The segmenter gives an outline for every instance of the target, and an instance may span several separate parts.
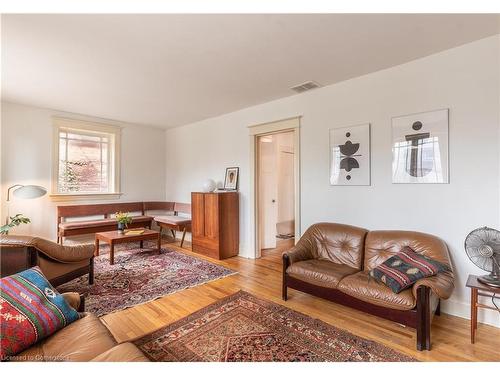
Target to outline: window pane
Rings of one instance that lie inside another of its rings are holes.
[[[67,132],[67,140],[60,139],[59,166],[59,192],[109,192],[107,156],[108,148],[107,143],[103,143],[102,140],[107,139],[100,136],[76,134]]]

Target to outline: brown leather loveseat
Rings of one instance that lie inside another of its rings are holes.
[[[417,332],[417,350],[430,350],[430,327],[433,316],[440,313],[440,299],[449,299],[454,287],[454,278],[452,270],[419,280],[410,288],[396,294],[388,287],[370,277],[369,272],[406,246],[415,251],[447,265],[452,269],[447,246],[440,238],[424,233],[405,231],[371,231],[353,226],[331,223],[318,223],[310,227],[301,238],[295,247],[283,254],[283,299],[287,301],[287,288],[291,288],[311,294],[375,315],[415,328]]]

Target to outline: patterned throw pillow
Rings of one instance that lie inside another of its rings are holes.
[[[78,319],[80,315],[66,301],[47,280],[37,266],[22,272],[0,279],[0,357],[3,361],[16,354]]]
[[[394,255],[378,266],[370,271],[370,276],[390,287],[393,292],[398,293],[408,288],[420,279],[431,276],[443,271],[449,270],[448,266],[430,258],[415,252],[410,247],[405,247],[398,253]]]

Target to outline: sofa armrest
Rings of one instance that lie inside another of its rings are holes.
[[[299,241],[296,246],[291,249],[284,252],[283,252],[282,256],[288,258],[288,261],[289,265],[290,265],[296,262],[312,259],[312,253],[310,249]]]
[[[424,278],[419,280],[413,285],[412,292],[415,298],[417,298],[417,291],[420,286],[426,286],[430,288],[438,297],[444,299],[448,299],[451,295],[454,289],[454,276],[452,271],[445,271],[438,274],[434,276]]]
[[[94,255],[94,244],[86,244],[66,246],[60,245],[52,241],[36,237],[32,240],[32,246],[48,257],[60,262],[65,263],[79,262],[84,260],[91,259]]]
[[[79,312],[83,312],[84,310],[84,296],[79,294],[80,293],[72,292],[64,292],[66,293],[62,293],[62,295],[68,304],[73,308]]]

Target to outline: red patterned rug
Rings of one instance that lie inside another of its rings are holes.
[[[229,362],[257,362],[328,361],[337,362],[360,361],[414,361],[416,360],[375,342],[354,335],[318,320],[269,301],[260,299],[246,292],[240,291],[192,314],[185,318],[140,339],[134,342],[152,361],[176,361],[181,362],[204,361]]]
[[[94,313],[99,316],[147,302],[172,293],[237,273],[229,269],[201,259],[181,253],[169,248],[162,248],[160,256],[152,242],[144,241],[144,249],[136,248],[137,244],[115,245],[115,265],[109,265],[109,246],[103,245],[100,249],[100,256],[95,258],[95,268],[94,285],[88,286],[88,276],[83,276],[58,287],[58,291],[63,292],[69,291],[78,292],[86,295],[85,301],[86,311]]]

